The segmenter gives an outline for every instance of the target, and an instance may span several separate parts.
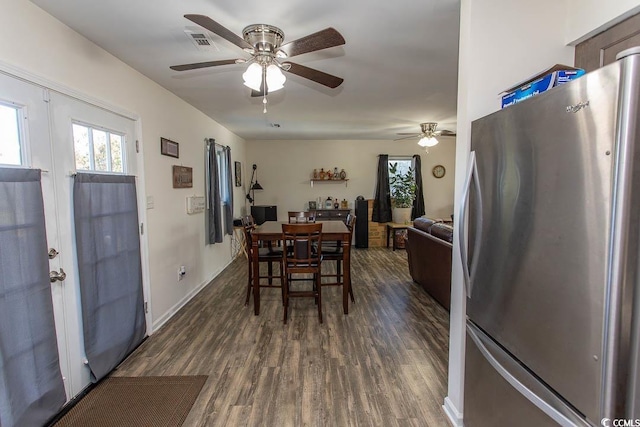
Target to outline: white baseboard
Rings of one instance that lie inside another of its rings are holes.
[[[147,333],[150,335],[158,330],[168,321],[185,305],[192,299],[222,272],[233,260],[232,258],[228,264],[224,266],[217,271],[212,274],[209,279],[206,280],[199,285],[186,295],[177,303],[172,307],[163,315],[156,320],[153,321],[152,326],[152,333]]]
[[[457,427],[464,427],[463,418],[463,414],[460,412],[458,410],[449,398],[450,397],[445,397],[443,408],[452,426]]]

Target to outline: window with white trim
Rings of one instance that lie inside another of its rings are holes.
[[[124,134],[115,132],[85,124],[73,123],[72,126],[73,135],[76,170],[81,171],[91,171],[117,173],[124,173],[126,169],[124,154]]]
[[[391,170],[392,165],[397,162],[397,173],[404,175],[412,168],[413,162],[412,158],[402,157],[395,157],[389,156],[388,162],[389,170]]]

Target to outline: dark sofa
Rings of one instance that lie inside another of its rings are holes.
[[[416,218],[412,227],[407,227],[406,249],[411,277],[419,285],[445,308],[449,311],[450,303],[453,227],[426,218]]]

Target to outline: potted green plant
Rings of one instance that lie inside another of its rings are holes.
[[[393,208],[392,213],[393,223],[408,224],[411,220],[411,212],[416,190],[413,168],[409,168],[405,173],[398,171],[398,162],[391,164],[389,169],[390,175],[390,188]]]

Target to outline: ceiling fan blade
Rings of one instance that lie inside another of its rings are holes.
[[[330,27],[325,29],[285,44],[280,47],[280,50],[287,54],[288,57],[291,57],[328,48],[343,45],[345,44],[345,40],[339,32],[333,28]]]
[[[420,134],[411,134],[411,135],[395,139],[393,140],[396,141],[404,140],[408,139],[412,139],[416,138],[420,136]]]
[[[448,130],[440,130],[442,131],[438,131],[434,132],[435,137],[436,136],[451,137],[455,137],[456,135],[456,133]]]
[[[208,17],[208,16],[196,14],[186,14],[184,17],[199,25],[216,34],[239,47],[242,49],[248,49],[253,51],[253,46],[252,46],[242,38]]]
[[[170,66],[170,69],[177,71],[183,71],[203,68],[224,65],[228,65],[237,63],[235,59],[228,60],[223,60],[202,62],[189,64],[178,65]]]
[[[419,133],[397,133],[397,135],[409,135],[414,136],[416,137],[422,135]]]
[[[288,72],[311,80],[323,85],[331,88],[335,88],[341,85],[344,79],[325,73],[321,71],[297,64],[288,62],[282,65],[289,64],[291,66]]]

